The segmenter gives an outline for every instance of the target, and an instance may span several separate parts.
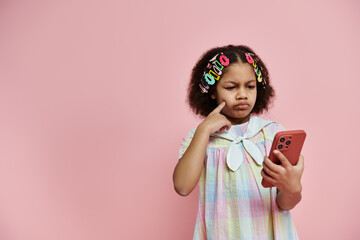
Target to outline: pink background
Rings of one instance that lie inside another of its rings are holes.
[[[360,182],[359,135],[360,108],[358,103],[360,64],[360,4],[357,0],[327,1],[175,1],[159,0],[152,1],[84,0],[60,1],[37,0],[31,1],[1,0],[0,5],[0,240],[35,240],[162,239],[183,240],[192,238],[196,214],[198,188],[186,199],[175,194],[172,183],[172,173],[177,161],[179,147],[184,134],[201,122],[192,115],[185,102],[187,85],[192,67],[201,54],[210,47],[227,44],[249,44],[268,65],[277,94],[276,103],[264,117],[278,121],[289,129],[305,129],[308,135],[303,151],[305,163],[303,200],[292,212],[301,239],[360,239],[359,216]]]

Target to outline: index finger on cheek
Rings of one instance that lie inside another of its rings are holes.
[[[225,100],[224,102],[220,103],[213,111],[213,112],[217,113],[221,113],[220,112],[226,104]]]

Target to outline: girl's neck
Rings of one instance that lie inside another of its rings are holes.
[[[247,116],[243,118],[233,118],[226,116],[228,120],[233,124],[231,125],[237,125],[245,123],[249,121],[250,119],[250,115]]]

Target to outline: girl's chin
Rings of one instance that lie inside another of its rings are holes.
[[[248,110],[244,111],[245,110],[241,111],[236,111],[229,114],[227,116],[234,118],[244,118],[249,116],[250,112]]]
[[[249,113],[244,113],[246,114],[228,114],[224,115],[233,123],[237,123],[236,124],[242,123],[247,121],[249,117]]]

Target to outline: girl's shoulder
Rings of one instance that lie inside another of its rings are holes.
[[[187,139],[191,138],[189,139],[193,138],[194,135],[196,131],[197,127],[194,128],[189,131],[188,132],[183,139],[183,140]]]
[[[270,123],[265,126],[262,130],[262,131],[266,138],[273,139],[273,138],[277,132],[284,131],[287,129],[281,124],[275,121],[271,121]]]
[[[179,151],[179,160],[185,152],[188,147],[190,144],[197,128],[194,128],[190,130],[183,138],[181,142],[180,148]]]
[[[286,129],[283,125],[277,122],[270,120],[265,119],[260,117],[252,117],[253,119],[252,121],[257,123],[265,126],[261,129],[269,135],[274,135],[278,132],[281,131],[285,131]],[[183,138],[182,140],[184,141],[188,141],[192,139],[197,129],[197,127],[196,127],[187,132],[187,133]]]

